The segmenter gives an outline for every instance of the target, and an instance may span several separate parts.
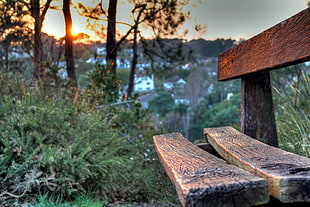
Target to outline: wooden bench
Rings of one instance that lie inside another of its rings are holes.
[[[267,183],[264,179],[260,178],[237,167],[229,164],[224,160],[214,156],[192,144],[179,133],[154,136],[155,147],[159,157],[169,177],[175,185],[180,201],[183,206],[247,206],[267,203],[269,200]]]
[[[292,65],[310,60],[310,7],[252,38],[219,55],[218,72],[218,80],[223,81],[241,77],[242,84],[241,99],[241,132],[229,127],[209,128],[203,129],[206,139],[223,159],[217,157],[203,150],[189,142],[180,134],[176,133],[153,136],[156,151],[169,177],[175,186],[182,206],[212,206],[216,207],[227,206],[237,207],[250,206],[310,206],[310,159],[278,149],[278,145],[269,71],[283,67]]]

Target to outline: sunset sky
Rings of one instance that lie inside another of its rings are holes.
[[[236,39],[243,38],[247,39],[280,22],[306,8],[307,0],[191,0],[190,4],[183,11],[190,11],[191,17],[180,30],[179,33],[182,34],[185,29],[189,29],[190,33],[185,37],[188,39],[192,39],[203,38],[207,39],[226,38],[231,38]],[[64,20],[61,12],[50,9],[44,27],[44,31],[59,38],[64,35]],[[129,23],[132,23],[130,16],[132,5],[125,0],[119,0],[118,9],[118,21]],[[90,31],[86,29],[86,23],[85,19],[79,16],[74,9],[72,9],[73,23],[74,21],[73,32],[78,33],[78,32],[91,33]],[[73,2],[84,2],[84,5],[89,6],[96,5],[101,0],[73,0]],[[194,32],[194,26],[197,24],[206,25],[206,32],[201,34]],[[118,28],[123,34],[129,27],[127,26],[118,26]],[[107,4],[107,0],[103,3]]]

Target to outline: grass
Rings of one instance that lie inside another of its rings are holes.
[[[71,203],[67,202],[63,202],[62,200],[50,201],[48,198],[48,194],[39,196],[38,201],[32,204],[26,206],[31,207],[103,207],[107,203],[99,201],[95,201],[91,198],[83,196],[81,196],[77,197],[76,201]]]
[[[280,71],[280,76],[278,71],[274,72],[277,76],[275,83],[274,91],[277,96],[275,100],[277,129],[280,148],[303,156],[310,157],[310,85],[309,66],[302,64],[287,68],[284,71]]]

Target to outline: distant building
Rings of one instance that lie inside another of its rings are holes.
[[[135,80],[134,91],[136,92],[140,92],[151,91],[155,89],[154,78],[153,74],[150,78],[150,76],[143,76],[137,77],[136,75]]]
[[[105,56],[106,54],[106,48],[104,47],[98,47],[96,53],[98,56]]]
[[[168,79],[164,81],[164,87],[166,90],[173,91],[178,94],[183,93],[184,93],[184,90],[187,83],[184,79],[177,77],[169,79]]]
[[[145,64],[137,64],[136,67],[139,72],[142,72],[151,67],[152,66],[148,63],[143,63]]]
[[[125,58],[117,58],[116,62],[117,60],[117,68],[131,69],[130,68],[131,64],[129,60]]]
[[[181,104],[190,105],[190,100],[183,98],[178,98],[174,99],[174,101],[176,105]]]

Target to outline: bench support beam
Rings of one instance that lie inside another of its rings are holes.
[[[307,8],[290,18],[278,24],[263,32],[219,55],[218,74],[218,80],[222,81],[241,77],[247,74],[263,71],[267,71],[281,68],[304,62],[310,60],[310,37],[309,33],[310,29],[310,8]]]
[[[248,75],[241,78],[242,82],[241,119],[241,131],[245,134],[251,137],[259,140],[272,146],[278,147],[277,135],[273,104],[271,87],[270,80],[270,76],[269,72],[259,72],[257,73]]]

